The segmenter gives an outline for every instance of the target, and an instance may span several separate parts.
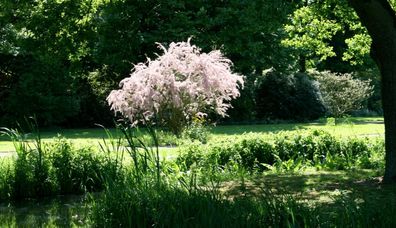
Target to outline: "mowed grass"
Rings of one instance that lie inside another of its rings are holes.
[[[327,124],[325,119],[309,123],[293,123],[271,124],[232,125],[220,125],[211,127],[211,134],[209,138],[209,142],[211,141],[231,139],[245,133],[257,133],[267,135],[283,131],[292,131],[308,129],[312,129],[323,130],[335,135],[346,137],[350,136],[355,137],[383,137],[384,131],[383,118],[379,117],[371,118],[354,118],[342,119],[338,125]],[[107,136],[105,132],[102,128],[91,128],[89,129],[60,129],[42,130],[41,135],[43,142],[49,142],[58,135],[60,135],[70,140],[75,146],[92,146],[96,147],[103,139],[107,139]],[[9,138],[3,135],[4,136],[0,136],[0,153],[14,150],[13,145]],[[160,149],[163,156],[170,156],[175,155],[177,149],[170,147],[164,147]],[[118,132],[114,129],[109,129],[112,134],[116,136]],[[141,134],[145,134],[143,129]]]
[[[212,129],[212,133],[216,136],[224,136],[235,135],[252,132],[255,133],[261,133],[265,134],[272,133],[276,133],[282,131],[291,131],[308,129],[312,129],[323,130],[338,136],[374,136],[383,135],[384,131],[383,118],[379,117],[362,117],[356,118],[341,119],[337,125],[332,124],[328,124],[326,120],[324,119],[308,123],[297,123],[265,124],[243,125],[229,125],[217,126]]]

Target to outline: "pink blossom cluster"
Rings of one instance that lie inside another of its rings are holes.
[[[171,43],[167,49],[159,43],[159,47],[165,52],[155,60],[148,59],[147,63],[140,63],[134,66],[130,77],[123,79],[120,83],[121,90],[113,90],[107,98],[112,110],[120,113],[134,124],[138,123],[142,118],[151,119],[155,116],[165,118],[171,118],[172,112],[180,114],[178,118],[185,118],[179,121],[184,122],[195,115],[202,115],[211,110],[222,116],[226,116],[226,111],[230,106],[230,100],[239,96],[239,87],[243,85],[243,77],[230,71],[232,63],[229,59],[225,58],[219,50],[215,50],[208,53],[202,53],[199,47],[190,44],[190,39],[186,42]]]

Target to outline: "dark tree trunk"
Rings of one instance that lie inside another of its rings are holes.
[[[299,70],[299,72],[304,73],[306,72],[306,60],[305,56],[301,54],[299,57],[299,67],[300,65]]]
[[[396,182],[396,16],[394,11],[387,0],[349,0],[350,5],[352,6],[357,13],[362,23],[367,29],[372,39],[371,54],[381,73],[382,102],[383,106],[385,127],[385,135],[386,165],[385,169],[384,182]]]

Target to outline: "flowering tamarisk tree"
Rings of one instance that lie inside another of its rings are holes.
[[[222,116],[226,116],[227,109],[231,107],[229,102],[240,95],[239,89],[243,84],[243,77],[230,71],[232,63],[229,59],[225,58],[219,50],[215,50],[208,53],[202,53],[200,48],[190,44],[190,39],[186,42],[171,43],[167,49],[159,43],[159,48],[163,50],[164,54],[153,60],[148,59],[147,63],[140,63],[134,66],[130,77],[123,79],[120,83],[121,90],[113,90],[107,98],[112,110],[120,113],[131,121],[134,125],[141,122],[151,121],[166,127],[176,134],[180,134],[182,130],[191,120],[193,116],[202,115],[212,111]]]

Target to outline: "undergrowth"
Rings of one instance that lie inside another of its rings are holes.
[[[34,141],[29,141],[24,133],[9,128],[2,131],[12,138],[17,152],[17,156],[0,159],[0,200],[16,200],[66,194],[73,194],[100,191],[88,203],[90,224],[97,227],[146,227],[150,226],[161,227],[329,227],[359,227],[366,226],[387,227],[395,223],[392,216],[396,211],[396,203],[393,191],[380,198],[352,192],[343,194],[326,205],[308,203],[289,195],[275,194],[264,186],[251,195],[244,186],[246,178],[260,172],[287,172],[302,169],[307,166],[334,170],[345,169],[349,170],[366,168],[375,169],[383,169],[383,141],[362,138],[341,139],[321,131],[300,132],[296,134],[284,133],[276,134],[273,139],[261,138],[256,135],[243,135],[236,141],[205,145],[195,142],[181,149],[183,153],[174,161],[163,160],[159,156],[158,148],[160,140],[155,129],[148,129],[150,138],[142,140],[136,131],[127,126],[121,125],[117,128],[122,139],[106,130],[107,138],[98,146],[99,153],[93,147],[76,148],[66,139],[59,137],[49,144],[41,141],[39,132],[35,132]],[[238,180],[241,186],[237,195],[226,194],[220,189],[224,182],[231,179]]]
[[[214,143],[210,145],[190,144],[180,148],[180,155],[175,162],[184,170],[189,170],[193,164],[200,167],[207,168],[214,166],[225,170],[228,166],[236,164],[249,171],[265,171],[270,170],[276,172],[291,172],[303,169],[306,167],[315,167],[319,169],[339,170],[362,169],[378,169],[382,170],[384,167],[384,140],[376,139],[351,137],[347,138],[336,137],[324,131],[300,131],[291,133],[283,132],[273,135],[272,138],[262,136],[257,134],[246,134],[239,137],[233,141],[225,141]]]

